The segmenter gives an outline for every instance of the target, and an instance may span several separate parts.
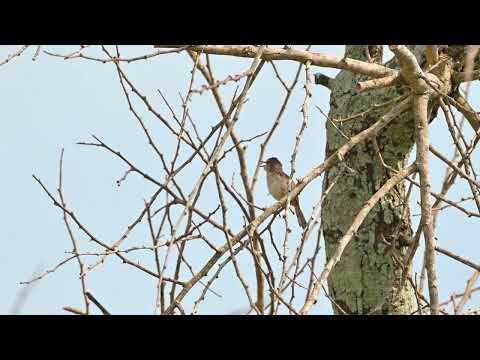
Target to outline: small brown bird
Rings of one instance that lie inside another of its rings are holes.
[[[270,194],[277,200],[279,200],[287,194],[288,190],[288,184],[290,179],[288,175],[284,173],[282,165],[280,161],[275,157],[270,157],[267,161],[262,163],[261,166],[264,167],[267,173],[267,186]],[[299,204],[298,197],[291,199],[291,205],[294,207],[297,218],[299,224],[304,230],[306,227],[306,221],[302,211]],[[295,182],[292,181],[292,189],[295,185]]]

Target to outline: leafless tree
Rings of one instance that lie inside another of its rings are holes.
[[[348,45],[344,57],[312,52],[309,47],[236,45],[155,45],[150,53],[130,58],[122,56],[121,47],[83,46],[73,53],[60,54],[37,47],[34,54],[110,64],[114,68],[128,107],[163,170],[162,177],[146,172],[124,153],[97,136],[78,142],[81,146],[106,151],[125,168],[117,183],[119,187],[132,176],[139,176],[155,186],[155,190],[123,233],[114,241],[103,240],[77,216],[62,191],[63,151],[60,158],[58,187],[56,193],[35,174],[34,179],[61,213],[72,250],[62,262],[26,283],[39,280],[70,261],[78,262],[84,308],[80,309],[66,306],[64,310],[78,314],[89,314],[93,305],[104,314],[110,314],[108,304],[102,304],[88,289],[88,274],[97,271],[112,257],[156,280],[155,310],[160,314],[198,314],[203,302],[228,290],[215,288],[215,281],[226,267],[233,266],[235,278],[244,289],[245,299],[238,299],[239,309],[248,300],[248,308],[242,313],[263,314],[308,314],[320,296],[326,295],[335,314],[467,314],[466,306],[479,275],[480,265],[437,245],[436,229],[438,213],[452,207],[468,217],[480,218],[479,182],[472,159],[480,134],[480,117],[468,102],[468,85],[480,78],[479,46],[446,45],[388,46],[394,57],[385,63],[383,45]],[[262,163],[295,89],[302,85],[304,93],[302,116],[290,161],[290,193],[266,209],[255,201]],[[180,109],[175,109],[159,90],[167,111],[161,110],[131,79],[123,65],[137,61],[149,61],[160,56],[187,56],[191,59],[190,82]],[[263,131],[250,137],[239,130],[243,110],[260,72],[271,66],[285,96],[275,119],[262,123]],[[325,158],[318,158],[309,172],[298,178],[295,167],[301,143],[312,116],[325,116],[327,133],[317,134],[326,138]],[[474,270],[463,293],[442,301],[439,297],[436,258],[439,253]],[[323,191],[317,195],[315,208],[306,211],[307,225],[304,229],[294,228],[288,210],[292,201],[316,179],[323,176]],[[213,96],[220,117],[213,126],[199,120],[190,107],[193,97]],[[215,56],[251,59],[243,72],[216,79],[211,59]],[[430,144],[429,125],[441,115],[446,119],[452,149],[437,149]],[[431,155],[445,163],[446,171],[440,192],[432,190]],[[330,90],[330,107],[328,114],[312,102],[312,86],[322,86]],[[175,144],[169,156],[148,128],[158,121]],[[417,229],[412,229],[411,194],[415,187],[420,189],[421,220]],[[139,244],[125,246],[127,238],[136,226],[147,226],[150,238]],[[450,198],[447,193],[458,181],[466,181],[472,195],[460,200]],[[292,82],[287,82],[277,65],[282,61],[298,63],[298,69]],[[185,169],[195,163],[202,165],[197,177],[190,179],[188,188],[179,184]],[[192,265],[186,249],[203,247],[205,256],[200,267]],[[139,251],[150,252],[156,265],[152,268],[139,263],[130,256]],[[236,185],[231,174],[222,170],[222,165],[233,160],[237,163],[241,186]],[[77,233],[82,233],[98,246],[98,252],[83,252]],[[415,254],[424,258],[419,282],[413,275],[412,265]],[[240,84],[232,99],[226,100],[221,89],[233,83]],[[248,164],[246,159],[247,145],[258,152],[257,162]],[[199,197],[216,197],[217,208],[205,208]],[[320,72],[323,67],[341,70],[333,79]],[[25,45],[0,63],[5,64],[28,49]],[[229,225],[241,215],[245,224],[239,230]],[[88,53],[93,48],[101,48],[103,57]],[[244,274],[255,271],[255,283]],[[425,246],[423,254],[417,251],[423,238]],[[326,261],[318,255],[323,246],[326,254]],[[469,138],[463,124],[474,130]],[[455,152],[452,159],[443,154],[448,150]],[[195,299],[186,304],[185,300],[195,292]],[[239,261],[246,253],[252,261]],[[428,294],[423,293],[425,274]],[[283,230],[273,224],[284,221]],[[414,161],[407,163],[414,148]],[[203,83],[200,87],[193,86],[200,78]],[[474,211],[466,203],[474,203]]]

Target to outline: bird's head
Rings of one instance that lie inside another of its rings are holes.
[[[272,157],[261,163],[261,167],[264,167],[267,172],[273,171],[277,171],[279,172],[283,171],[282,165],[280,161],[275,157]]]

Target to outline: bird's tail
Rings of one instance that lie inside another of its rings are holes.
[[[294,206],[299,226],[305,229],[307,224],[303,213],[300,207],[298,199],[295,200],[292,205]]]

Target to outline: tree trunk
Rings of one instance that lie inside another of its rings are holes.
[[[334,268],[328,279],[329,292],[334,301],[348,314],[409,314],[416,310],[416,303],[414,291],[408,281],[402,282],[402,272],[393,260],[393,256],[403,262],[407,253],[408,245],[413,238],[405,184],[402,183],[381,200],[372,210],[359,230],[356,237],[349,243],[340,261]],[[385,163],[395,169],[406,166],[406,160],[414,145],[414,126],[413,113],[408,111],[392,122],[376,139],[357,146],[343,162],[339,162],[325,174],[323,185],[324,192],[332,183],[336,182],[325,198],[322,211],[327,262],[335,251],[337,242],[352,223],[356,215],[365,203],[385,182],[392,175],[382,164],[377,150],[378,148]],[[343,119],[371,108],[375,104],[381,104],[407,93],[407,89],[398,86],[357,93],[353,90],[357,82],[368,78],[342,70],[331,83],[330,119]],[[345,136],[350,137],[369,127],[392,107],[389,105],[352,120],[340,123],[327,120],[326,131],[327,135],[326,156],[330,155],[346,141]],[[382,46],[346,46],[346,56],[365,61],[370,57],[371,61],[382,63]],[[341,313],[337,307],[333,305],[334,313]]]

